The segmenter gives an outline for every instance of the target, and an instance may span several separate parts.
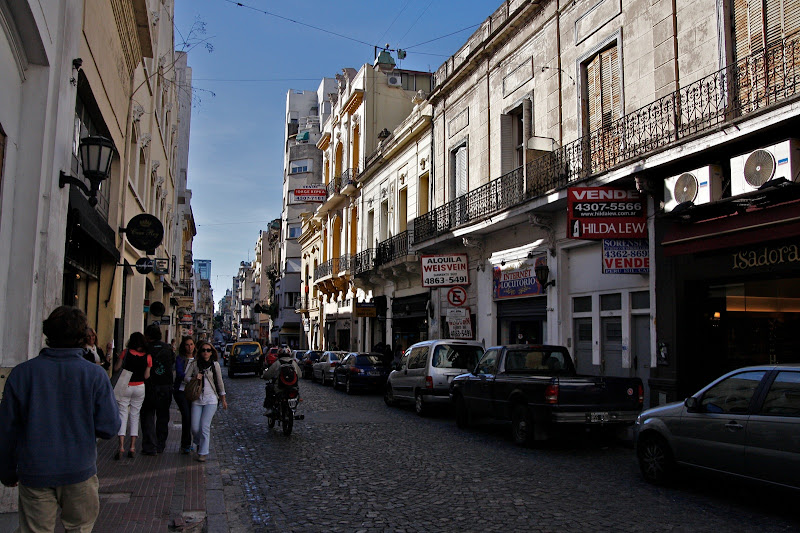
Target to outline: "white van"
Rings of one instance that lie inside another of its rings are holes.
[[[449,384],[453,377],[473,370],[484,351],[482,344],[476,341],[447,339],[439,339],[416,343],[406,350],[397,368],[390,373],[386,387],[384,399],[387,405],[392,406],[399,402],[409,402],[414,404],[417,414],[424,415],[429,405],[436,404],[449,403]]]

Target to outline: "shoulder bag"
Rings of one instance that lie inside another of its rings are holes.
[[[197,367],[191,363],[187,368],[187,372],[190,368],[195,374],[186,385],[184,389],[184,395],[186,400],[190,403],[199,399],[202,393],[203,384],[201,379],[198,379],[196,375]]]
[[[114,392],[115,398],[120,399],[123,394],[126,390],[128,386],[132,376],[132,372],[125,368],[125,364],[124,357],[128,355],[127,350],[125,350],[123,358],[123,367],[121,371],[116,376],[112,377],[112,382],[116,377],[116,383],[114,383]]]

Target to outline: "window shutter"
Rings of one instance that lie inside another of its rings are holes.
[[[588,123],[590,132],[599,129],[602,124],[601,88],[600,67],[601,58],[599,54],[588,64],[586,69],[587,75]]]
[[[763,33],[764,25],[764,19],[763,0],[750,0],[747,5],[749,18],[750,40],[750,49],[749,53],[753,53],[762,50],[764,37]]]
[[[784,0],[784,37],[788,37],[797,34],[800,30],[800,0]]]
[[[614,47],[600,54],[602,58],[601,69],[603,108],[603,126],[608,126],[620,117],[620,78],[617,47]]]
[[[503,114],[501,117],[501,172],[504,174],[515,169],[515,151],[513,130],[514,124],[514,116]]]
[[[747,0],[733,0],[733,41],[735,61],[750,55],[749,18],[748,13]]]
[[[456,157],[456,197],[460,196],[468,192],[467,171],[467,146],[463,146],[457,150]]]

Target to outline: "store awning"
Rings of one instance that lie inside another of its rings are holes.
[[[308,141],[310,136],[309,132],[308,131],[304,131],[304,132],[299,133],[296,138],[297,141]]]

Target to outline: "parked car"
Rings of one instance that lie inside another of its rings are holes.
[[[340,363],[346,352],[332,351],[325,351],[317,362],[313,363],[312,368],[312,381],[317,381],[317,378],[325,386],[329,381],[333,383],[333,374],[334,370]]]
[[[483,352],[482,343],[475,341],[447,339],[423,341],[413,345],[405,352],[395,370],[390,373],[387,382],[384,399],[387,405],[392,406],[399,402],[412,402],[418,415],[423,415],[431,404],[448,404],[450,400],[450,381],[456,376],[474,369]]]
[[[553,345],[520,345],[488,347],[476,367],[471,372],[455,377],[450,386],[451,399],[455,405],[457,426],[464,428],[474,419],[485,418],[511,422],[514,441],[520,445],[547,439],[556,429],[578,426],[616,430],[633,424],[642,410],[643,400],[643,385],[639,377],[586,376],[578,375],[567,348]]]
[[[245,341],[241,340],[233,343],[228,360],[228,376],[233,377],[236,373],[247,372],[253,372],[257,375],[260,375],[263,369],[263,356],[260,344],[256,341],[248,340]]]
[[[230,353],[234,343],[226,343],[220,353],[221,353],[223,361],[223,366],[227,366]]]
[[[312,367],[315,362],[317,362],[324,352],[316,350],[309,350],[304,355],[300,365],[302,373],[302,377],[307,379],[312,377]]]
[[[351,394],[357,389],[374,389],[383,390],[391,370],[384,354],[376,353],[363,353],[353,352],[346,355],[341,364],[334,368],[333,386],[335,390],[339,385],[343,385],[347,393]]]
[[[292,355],[299,365],[301,361],[307,350],[292,350]]]
[[[787,364],[746,367],[727,373],[684,401],[642,411],[635,425],[635,445],[637,458],[642,474],[647,481],[658,484],[671,480],[679,467],[692,467],[793,488],[800,488],[800,364]]]

